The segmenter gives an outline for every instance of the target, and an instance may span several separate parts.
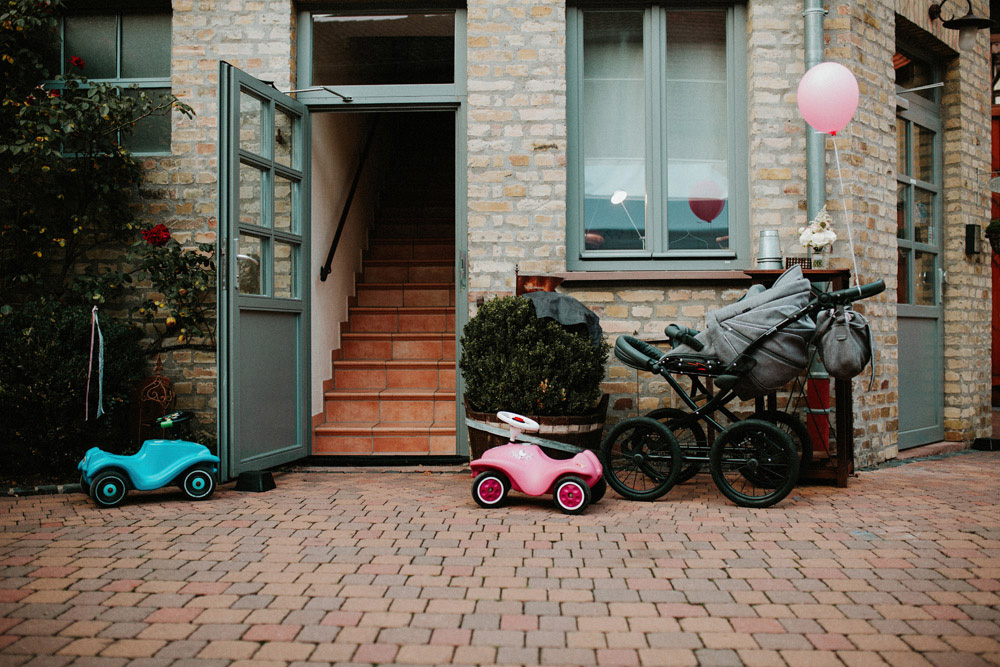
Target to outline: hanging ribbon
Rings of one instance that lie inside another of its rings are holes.
[[[860,279],[856,257],[853,236],[852,224],[851,207],[848,207],[841,169],[841,164],[839,156],[839,151],[837,147],[836,136],[833,142],[839,182],[846,215],[847,226],[849,243],[854,271],[854,277],[856,286],[860,286]]]
[[[93,365],[95,334],[98,342],[98,394],[97,407],[95,419],[99,418],[104,414],[103,403],[103,382],[104,360],[104,341],[102,332],[101,332],[97,313],[98,309],[95,305],[92,310],[92,320],[86,394],[85,401],[85,421],[89,419],[89,397]]]

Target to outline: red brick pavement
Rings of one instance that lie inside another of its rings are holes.
[[[1000,453],[971,452],[943,459],[861,472],[844,490],[826,486],[802,487],[777,507],[753,511],[728,504],[705,476],[676,488],[657,503],[628,502],[612,493],[580,517],[562,515],[546,500],[516,497],[506,508],[486,512],[471,501],[469,476],[453,471],[387,473],[298,471],[276,475],[278,490],[248,495],[224,487],[207,503],[187,502],[174,490],[132,496],[122,508],[100,511],[80,494],[0,499],[0,666],[219,667],[226,665],[382,664],[755,665],[1000,665]]]

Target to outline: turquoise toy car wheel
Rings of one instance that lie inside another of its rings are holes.
[[[110,508],[120,505],[126,497],[128,492],[126,480],[124,474],[118,471],[110,471],[101,473],[95,477],[90,487],[92,498],[99,507]]]
[[[192,500],[204,500],[211,496],[214,491],[215,485],[215,480],[212,472],[202,468],[194,468],[184,474],[181,484],[181,489],[188,498]]]

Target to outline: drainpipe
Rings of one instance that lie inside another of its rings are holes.
[[[826,203],[825,154],[825,136],[806,124],[807,190],[807,221],[813,219]],[[824,43],[824,17],[827,12],[823,6],[823,0],[804,0],[804,41],[806,70],[822,62]]]
[[[815,454],[829,454],[830,414],[830,378],[812,347],[813,361],[809,370],[807,384],[807,426]],[[814,219],[826,202],[825,155],[825,136],[806,124],[807,190],[807,221]],[[827,13],[823,6],[823,0],[804,0],[804,42],[806,70],[822,62],[824,43],[824,18]]]

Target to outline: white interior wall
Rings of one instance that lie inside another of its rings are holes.
[[[337,228],[371,119],[360,114],[314,113],[311,118],[311,308],[311,414],[315,416],[323,412],[323,383],[332,377],[331,352],[340,348],[340,326],[347,318],[348,298],[355,294],[355,273],[360,271],[362,254],[366,241],[367,226],[372,218],[373,200],[371,157],[360,182],[331,267],[331,274],[322,282],[319,275]]]

